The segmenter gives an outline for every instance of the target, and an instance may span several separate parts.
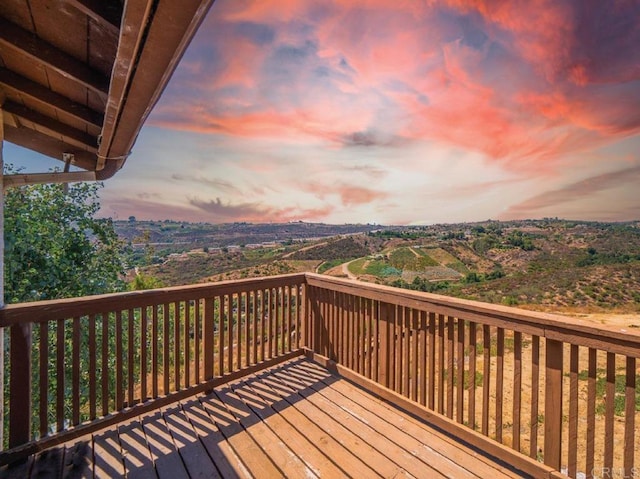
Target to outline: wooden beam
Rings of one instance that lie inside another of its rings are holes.
[[[78,146],[94,153],[97,153],[98,139],[93,136],[45,115],[30,109],[11,101],[7,101],[4,106],[5,113],[12,114],[19,118],[35,124],[44,130],[48,134],[55,137],[60,136],[67,143]],[[23,124],[24,127],[29,127]]]
[[[91,18],[96,22],[108,28],[117,34],[119,33],[122,17],[123,10],[120,2],[116,1],[94,0],[67,0],[67,3],[71,5],[84,14]]]
[[[44,133],[26,128],[13,127],[5,123],[5,140],[15,144],[58,160],[63,161],[63,157],[64,153],[70,153],[74,154],[74,158],[73,165],[86,170],[95,170],[96,164],[96,154],[92,153],[73,145],[66,143],[59,138],[55,138]],[[5,112],[5,117],[8,116]]]
[[[56,93],[41,85],[11,71],[5,68],[0,68],[0,85],[2,85],[8,90],[28,98],[40,104],[52,107],[79,120],[97,127],[101,129],[103,122],[103,114],[71,100],[62,95]]]
[[[21,174],[3,175],[3,184],[4,188],[16,187],[26,185],[50,183],[66,183],[90,181],[96,181],[96,175],[94,171],[82,171],[78,172],[59,172],[47,173],[25,174]]]
[[[55,70],[70,80],[78,83],[99,95],[106,100],[109,87],[109,79],[83,62],[62,51],[24,29],[0,17],[0,44],[13,49],[35,61]]]

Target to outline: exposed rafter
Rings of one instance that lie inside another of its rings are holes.
[[[59,110],[79,120],[97,127],[101,129],[103,121],[103,114],[90,109],[48,89],[41,85],[11,71],[5,68],[0,68],[0,84],[6,88],[29,98],[39,103],[44,106],[50,106]]]
[[[122,15],[122,8],[119,2],[113,2],[101,0],[67,0],[68,3],[98,23],[110,29],[115,33],[119,32]]]
[[[44,173],[3,175],[3,182],[4,188],[35,184],[54,183],[67,183],[87,181],[96,181],[96,175],[94,171],[82,171],[80,172],[62,172]]]
[[[60,136],[65,143],[77,146],[92,152],[97,152],[97,138],[84,132],[72,127],[40,113],[10,101],[6,101],[3,107],[6,114],[12,114],[19,118],[28,121],[26,126],[30,123],[36,125],[52,136]]]
[[[65,53],[20,27],[0,17],[0,44],[13,49],[35,61],[55,70],[70,80],[78,83],[85,87],[90,89],[105,99],[108,92],[109,79],[86,64]]]

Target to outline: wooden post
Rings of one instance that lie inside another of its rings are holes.
[[[30,441],[31,402],[31,323],[23,323],[11,326],[10,351],[11,370],[10,376],[9,433],[9,447],[12,448]]]
[[[561,341],[546,339],[545,366],[545,412],[544,427],[545,431],[544,440],[544,463],[549,466],[559,471],[561,467],[561,444],[562,422],[562,379],[563,357],[563,344]]]

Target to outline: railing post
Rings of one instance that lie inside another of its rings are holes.
[[[204,331],[203,336],[204,358],[204,380],[206,381],[214,378],[214,329],[215,325],[214,320],[214,299],[209,297],[204,299]]]
[[[11,326],[10,351],[10,362],[11,368],[10,377],[9,448],[18,446],[28,442],[31,438],[31,352],[32,330],[31,323],[22,323]]]
[[[563,343],[560,341],[547,339],[545,346],[545,407],[544,430],[544,463],[549,466],[557,470],[561,469],[561,444],[562,422],[562,380],[563,358]]]

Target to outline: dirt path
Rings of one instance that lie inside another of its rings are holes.
[[[350,279],[357,280],[358,278],[357,276],[350,272],[349,268],[348,267],[352,262],[357,260],[352,260],[352,261],[345,263],[342,264],[342,270],[345,275]]]

